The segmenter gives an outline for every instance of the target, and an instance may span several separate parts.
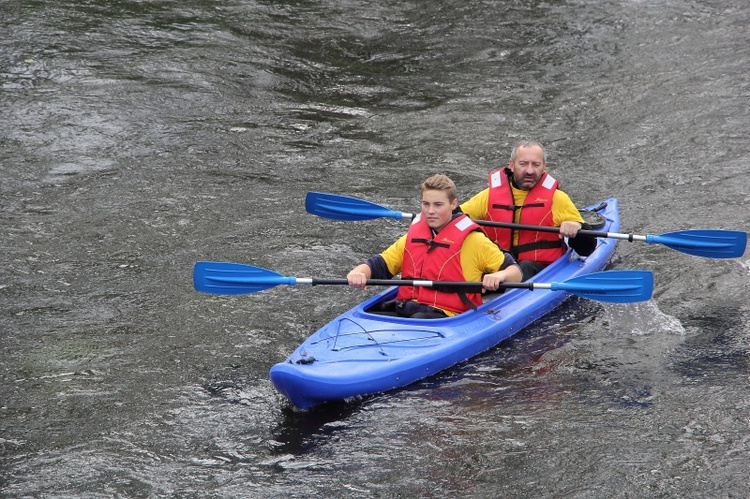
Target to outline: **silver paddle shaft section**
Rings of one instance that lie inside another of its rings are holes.
[[[629,233],[631,234],[605,232],[603,236],[598,236],[601,237],[610,238],[614,239],[631,241],[636,241],[647,242],[649,238],[645,235],[640,235]],[[589,231],[581,230],[580,233],[585,234]],[[594,230],[590,232],[595,232]],[[593,233],[589,235],[594,235]]]

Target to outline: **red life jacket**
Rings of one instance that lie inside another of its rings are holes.
[[[508,168],[492,171],[488,176],[489,190],[489,197],[487,215],[487,220],[554,227],[552,208],[553,195],[560,183],[550,175],[544,172],[538,183],[528,192],[523,206],[515,206],[510,180],[512,173]],[[567,249],[557,233],[539,232],[528,230],[519,230],[517,244],[513,244],[514,230],[496,227],[484,227],[485,233],[502,248],[509,250],[518,261],[527,260],[545,264],[549,264],[564,254]],[[515,213],[520,210],[519,220],[515,221]]]
[[[459,281],[466,281],[461,264],[460,252],[466,236],[474,230],[481,230],[479,226],[465,215],[454,218],[434,237],[428,224],[420,214],[408,229],[401,271],[402,279],[413,279]],[[443,292],[427,287],[401,286],[397,295],[396,300],[415,300],[419,303],[456,313],[460,313],[482,304],[481,293],[461,293]]]

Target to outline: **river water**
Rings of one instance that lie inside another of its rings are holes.
[[[750,105],[750,8],[745,0],[682,0],[332,1],[296,2],[194,0],[50,1],[0,0],[0,251],[0,493],[4,497],[597,497],[747,497],[750,493],[750,258],[709,261],[654,244],[620,242],[610,267],[654,270],[656,286],[651,302],[617,306],[575,299],[484,355],[402,390],[300,413],[272,388],[267,372],[318,327],[363,298],[361,290],[280,286],[260,293],[230,297],[199,294],[192,289],[192,265],[199,260],[237,261],[296,276],[339,277],[404,232],[404,224],[393,220],[345,223],[315,218],[304,210],[304,195],[310,190],[350,194],[408,212],[418,211],[418,184],[431,173],[445,172],[456,180],[463,199],[484,188],[486,171],[505,163],[512,143],[526,136],[548,146],[550,168],[579,206],[613,196],[620,200],[623,231],[656,234],[695,227],[747,230],[750,225]]]

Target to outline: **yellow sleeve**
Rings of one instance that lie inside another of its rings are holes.
[[[498,247],[498,246],[482,233],[474,231],[466,236],[461,251],[461,264],[465,279],[469,281],[477,282],[482,280],[483,275],[496,272],[500,269],[504,262],[504,254]]]
[[[461,211],[471,218],[482,220],[486,219],[489,196],[489,189],[488,187],[471,198],[467,201],[460,205]]]
[[[398,275],[401,271],[406,240],[407,240],[407,234],[405,234],[380,254],[392,275]]]
[[[559,189],[554,191],[552,207],[554,225],[559,227],[563,221],[575,221],[582,224],[584,221],[575,205],[567,194]]]

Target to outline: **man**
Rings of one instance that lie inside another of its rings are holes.
[[[581,256],[589,256],[596,247],[596,237],[577,235],[580,228],[590,228],[585,222],[569,196],[558,188],[559,183],[546,172],[546,152],[540,142],[522,141],[514,147],[507,167],[490,173],[488,177],[489,187],[461,205],[461,211],[473,219],[556,227],[560,228],[560,233],[541,232],[529,230],[513,230],[505,228],[484,226],[484,230],[490,238],[506,251],[510,251],[519,263],[523,274],[523,280],[527,280],[566,252],[566,247],[562,237],[568,237],[570,246]]]
[[[484,290],[497,290],[502,282],[520,282],[522,273],[511,255],[500,250],[482,231],[480,227],[466,216],[456,212],[458,205],[457,190],[453,180],[439,173],[423,181],[421,212],[413,221],[407,233],[384,251],[352,269],[347,276],[350,285],[365,288],[367,279],[389,279],[400,273],[404,279],[482,282]],[[389,313],[405,317],[432,319],[456,315],[482,304],[481,293],[458,292],[427,287],[401,286],[395,301],[382,304],[376,312]]]

